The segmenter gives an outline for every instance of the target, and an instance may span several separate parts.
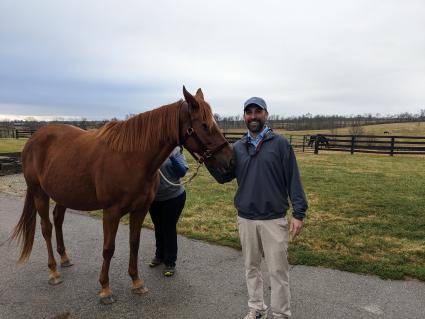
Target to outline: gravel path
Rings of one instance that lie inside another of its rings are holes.
[[[115,255],[111,262],[110,281],[117,302],[109,306],[100,305],[97,296],[99,288],[98,278],[101,264],[102,225],[100,220],[75,211],[68,211],[65,217],[64,232],[66,247],[75,266],[61,270],[64,280],[62,284],[53,287],[47,284],[47,250],[38,225],[33,251],[29,262],[22,266],[16,266],[18,251],[15,244],[10,245],[4,244],[20,216],[23,203],[22,176],[1,177],[0,206],[0,319],[49,318],[157,318],[184,319],[243,318],[246,312],[246,291],[242,257],[240,251],[192,240],[179,236],[178,270],[173,278],[165,278],[159,269],[150,269],[147,265],[154,251],[154,240],[153,231],[142,229],[140,256],[140,273],[150,291],[144,296],[132,295],[130,287],[131,281],[127,274],[128,260],[128,227],[121,224],[117,235]],[[385,281],[373,276],[364,276],[333,270],[313,267],[297,266],[291,268],[291,286],[293,318],[300,319],[353,319],[386,318],[423,319],[425,312],[425,283],[416,281]],[[265,289],[266,300],[270,299],[270,290]]]
[[[26,187],[25,181],[23,175],[24,174],[14,174],[12,175],[0,176],[0,192],[17,195],[19,196],[23,196],[25,195]]]

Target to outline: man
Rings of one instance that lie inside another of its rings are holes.
[[[235,206],[238,212],[238,226],[244,260],[249,300],[248,299],[249,312],[245,319],[264,319],[268,317],[268,307],[264,304],[263,291],[263,283],[260,265],[263,256],[267,265],[270,276],[271,290],[271,313],[274,318],[291,318],[290,303],[289,273],[287,256],[288,238],[288,224],[285,216],[289,206],[288,197],[291,201],[293,208],[293,215],[289,229],[290,235],[294,238],[301,232],[303,221],[308,206],[301,182],[295,155],[291,145],[286,138],[276,134],[265,125],[268,115],[266,102],[262,98],[252,97],[244,103],[244,120],[249,132],[240,140],[234,144],[235,162],[234,175],[237,179],[238,187],[234,200]]]

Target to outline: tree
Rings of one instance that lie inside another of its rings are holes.
[[[360,116],[356,116],[358,117],[354,118],[350,127],[349,130],[350,135],[356,135],[354,136],[362,135],[364,130],[362,126],[361,119],[361,117]]]

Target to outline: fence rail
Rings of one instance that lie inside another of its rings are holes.
[[[36,130],[37,129],[21,128],[0,128],[0,138],[17,138],[15,139],[24,138],[29,138]]]
[[[425,136],[410,136],[402,135],[398,136],[378,135],[323,135],[285,135],[295,150],[306,152],[307,151],[314,151],[316,155],[321,150],[331,151],[350,152],[351,154],[358,153],[363,153],[386,154],[391,156],[404,154],[409,155],[425,155]],[[243,136],[244,132],[237,132],[227,133],[223,133],[229,142],[233,143]]]
[[[290,143],[295,151],[308,152],[313,152],[314,150],[313,148],[309,147],[308,146],[310,135],[299,135],[293,134],[295,135],[291,135],[287,136],[288,139]],[[230,143],[234,143],[238,140],[241,139],[246,132],[225,132],[223,133],[225,137]]]
[[[402,135],[398,136],[378,135],[333,135],[329,134],[307,135],[300,135],[295,134],[291,135],[285,135],[293,147],[295,151],[310,152],[317,154],[322,150],[331,151],[350,152],[351,154],[358,153],[365,153],[386,154],[391,156],[403,154],[412,155],[425,155],[425,136],[410,136]],[[0,132],[0,137],[27,138],[31,136],[36,130],[19,128]],[[225,137],[231,144],[240,139],[246,132],[224,132]]]
[[[348,151],[352,154],[356,152],[361,153],[368,153],[387,154],[392,156],[397,154],[418,155],[425,155],[425,136],[407,136],[403,135],[397,136],[367,135],[360,135],[356,136],[352,135],[321,135],[328,141],[328,145],[320,144],[317,148],[322,150],[337,151]]]

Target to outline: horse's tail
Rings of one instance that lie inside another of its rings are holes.
[[[18,223],[15,227],[13,232],[9,240],[17,240],[21,247],[21,254],[17,264],[22,263],[28,260],[32,250],[34,240],[36,225],[36,214],[37,212],[34,201],[34,198],[30,191],[27,189],[25,201],[23,210],[22,214]]]

